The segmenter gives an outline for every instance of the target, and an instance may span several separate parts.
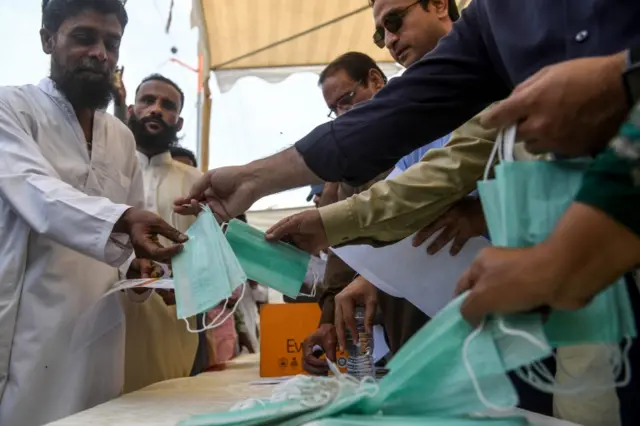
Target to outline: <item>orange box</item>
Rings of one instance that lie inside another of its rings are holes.
[[[301,374],[306,374],[302,368],[302,341],[317,329],[321,313],[319,306],[314,303],[292,303],[290,304],[270,304],[262,305],[260,312],[260,377],[272,377],[289,376]],[[337,353],[337,363],[342,371],[346,372],[347,355],[343,353]]]

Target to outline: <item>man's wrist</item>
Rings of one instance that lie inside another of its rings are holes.
[[[130,230],[130,224],[129,219],[131,214],[134,209],[135,208],[131,207],[126,210],[122,214],[115,224],[113,228],[113,232],[116,233],[128,234]]]
[[[633,269],[637,262],[640,251],[640,240],[631,232],[601,211],[591,206],[574,202],[548,240],[538,246],[540,255],[545,257],[549,270],[558,285],[551,306],[569,309],[578,308],[629,270]]]
[[[253,162],[248,165],[245,170],[245,182],[251,184],[253,193],[258,199],[275,193],[310,184],[320,184],[324,182],[316,176],[313,173],[307,166],[300,153],[293,146],[274,155]]]

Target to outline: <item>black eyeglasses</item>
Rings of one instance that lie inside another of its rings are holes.
[[[395,34],[402,28],[404,18],[412,7],[424,1],[425,0],[419,0],[402,9],[396,10],[390,12],[383,18],[382,27],[377,27],[373,35],[373,42],[380,48],[384,48],[385,44],[385,30]]]
[[[351,91],[345,93],[339,97],[334,106],[330,107],[330,110],[328,114],[328,118],[333,119],[337,117],[337,113],[338,109],[345,111],[350,110],[353,106],[353,100],[356,94],[358,87],[363,84],[362,80],[356,83]]]

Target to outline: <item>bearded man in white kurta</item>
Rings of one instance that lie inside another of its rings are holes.
[[[136,159],[134,138],[126,127],[102,110],[108,102],[120,41],[128,17],[120,0],[51,0],[44,3],[41,36],[44,52],[51,55],[51,77],[36,86],[0,87],[0,424],[4,426],[34,426],[49,422],[111,399],[121,392],[123,381],[124,342],[123,315],[117,294],[103,297],[112,284],[119,279],[119,267],[130,257],[132,246],[139,258],[167,260],[181,249],[180,243],[163,248],[158,242],[158,233],[177,243],[187,239],[156,215],[136,208],[142,204],[142,179]],[[149,263],[136,261],[139,267]]]
[[[189,191],[203,174],[197,169],[173,160],[170,151],[177,141],[177,134],[182,128],[183,120],[180,115],[184,101],[184,94],[176,83],[157,73],[144,79],[135,90],[135,103],[128,108],[127,121],[136,141],[138,162],[142,172],[145,190],[144,208],[158,214],[178,230],[185,232],[195,220],[195,216],[183,216],[173,213],[173,201]],[[126,296],[122,297],[126,320],[125,392],[130,392],[160,381],[189,376],[193,369],[199,342],[198,335],[188,331],[184,321],[177,318],[175,303],[157,293],[151,295],[146,303],[137,303]],[[190,321],[192,329],[200,327],[193,317]]]

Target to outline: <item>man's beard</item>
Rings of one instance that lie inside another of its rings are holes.
[[[177,126],[170,126],[158,117],[150,116],[139,119],[132,113],[129,118],[128,125],[135,138],[136,144],[140,151],[150,156],[156,155],[167,151],[177,143],[177,135],[178,131]],[[161,128],[160,132],[153,134],[146,129],[146,124],[151,122],[157,123]]]
[[[51,62],[51,72],[50,76],[58,90],[64,95],[74,108],[102,109],[107,107],[111,99],[114,90],[113,77],[113,71],[96,61],[89,58],[79,66],[73,69],[66,69],[56,58],[54,53]],[[90,71],[94,73],[86,72]]]

